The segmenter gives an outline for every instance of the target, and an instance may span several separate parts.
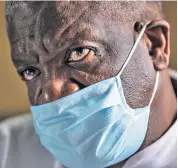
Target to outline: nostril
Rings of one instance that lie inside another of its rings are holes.
[[[86,87],[85,85],[79,82],[74,79],[71,79],[71,82],[76,83],[78,86],[80,90]]]
[[[37,102],[36,104],[39,105],[47,103],[54,100],[53,97],[54,96],[50,94],[50,91],[45,89],[46,90],[40,89],[38,93]]]

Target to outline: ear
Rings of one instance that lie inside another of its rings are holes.
[[[155,69],[161,71],[167,68],[169,64],[170,52],[170,28],[169,23],[164,20],[158,20],[149,23],[145,32],[146,36],[145,38],[149,53],[149,54],[152,58]]]

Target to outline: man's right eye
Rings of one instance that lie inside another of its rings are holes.
[[[40,74],[40,71],[35,68],[30,68],[32,67],[24,69],[20,72],[20,76],[21,75],[23,80],[26,81],[30,81],[36,77],[36,76]]]

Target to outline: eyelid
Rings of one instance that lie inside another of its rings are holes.
[[[22,80],[26,81],[27,82],[33,81],[40,73],[41,75],[41,72],[38,68],[30,66],[22,68],[19,70],[17,70],[18,74],[21,76]],[[32,80],[28,80],[24,79],[22,75],[23,71],[27,70],[28,69],[34,69],[36,72],[37,70],[37,72]]]
[[[22,67],[17,69],[17,71],[20,75],[24,70],[31,68],[34,68],[31,66],[25,66],[27,67]]]
[[[39,68],[36,67],[32,65],[23,65],[25,66],[18,67],[16,68],[18,73],[21,74],[24,70],[28,69],[32,68],[30,69],[34,69],[40,71]]]
[[[97,55],[98,50],[94,47],[88,46],[79,46],[68,50],[65,55],[65,62],[73,62],[71,61],[69,61],[69,56],[70,58],[71,53],[79,48],[87,49],[91,50]],[[82,61],[85,57],[84,58],[78,61],[73,61],[74,62],[78,62]]]

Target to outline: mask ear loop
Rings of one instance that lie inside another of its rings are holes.
[[[156,75],[156,79],[153,91],[150,101],[148,105],[149,107],[152,103],[154,98],[158,87],[159,79],[159,72],[157,70]]]
[[[120,76],[127,65],[131,58],[137,46],[145,31],[147,26],[149,23],[149,22],[145,24],[142,29],[138,37],[131,50],[128,57],[127,58],[122,67],[118,74],[118,76]]]

